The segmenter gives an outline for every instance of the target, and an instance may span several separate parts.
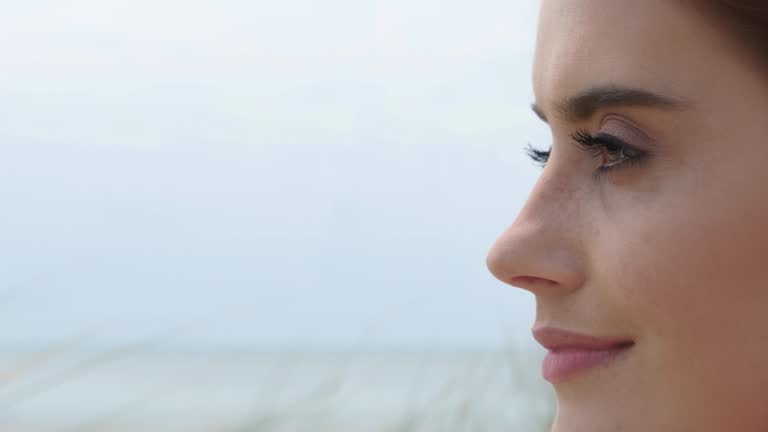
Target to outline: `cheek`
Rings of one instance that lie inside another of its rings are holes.
[[[671,419],[688,412],[719,413],[725,398],[735,407],[729,420],[749,419],[761,411],[768,397],[768,371],[764,366],[768,358],[768,252],[768,196],[764,196],[760,188],[750,187],[756,181],[768,185],[768,178],[763,174],[748,179],[721,171],[712,176],[718,180],[703,187],[686,182],[676,189],[671,187],[659,192],[653,200],[632,207],[632,214],[624,213],[621,232],[612,230],[612,239],[601,240],[601,255],[612,265],[603,269],[602,292],[633,331],[642,350],[638,351],[638,370],[644,384],[637,388],[637,394],[657,395],[659,386],[667,389],[656,408],[662,417]]]
[[[768,252],[768,197],[753,185],[757,182],[768,186],[768,176],[760,174],[743,175],[752,168],[749,162],[741,164],[721,163],[706,167],[707,175],[677,173],[677,183],[671,181],[646,202],[635,203],[622,219],[621,230],[602,241],[602,252],[611,266],[603,270],[611,281],[603,285],[617,287],[608,294],[626,313],[639,332],[660,343],[700,346],[705,340],[718,340],[722,347],[742,338],[759,340],[768,336]]]

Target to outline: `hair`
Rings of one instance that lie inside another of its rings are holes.
[[[708,8],[716,22],[725,27],[725,31],[735,38],[735,41],[764,66],[768,66],[768,1],[762,0],[709,0],[710,7]]]

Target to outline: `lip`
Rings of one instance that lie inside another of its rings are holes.
[[[539,327],[532,330],[534,338],[545,348],[549,351],[542,362],[542,374],[545,379],[553,384],[567,380],[582,372],[601,365],[606,365],[621,357],[635,344],[633,340],[626,338],[601,338],[551,327]]]

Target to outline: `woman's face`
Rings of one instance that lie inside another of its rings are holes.
[[[768,213],[768,74],[704,11],[684,0],[543,0],[533,73],[534,103],[552,131],[552,152],[520,215],[494,244],[488,255],[489,270],[500,280],[535,293],[537,309],[536,326],[550,326],[605,338],[631,339],[635,343],[624,358],[554,384],[558,401],[555,432],[645,431],[768,431]],[[580,129],[621,140],[630,150],[585,151],[568,135]]]

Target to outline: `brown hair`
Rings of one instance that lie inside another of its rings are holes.
[[[710,0],[709,3],[714,7],[710,9],[715,20],[726,26],[729,33],[736,37],[736,41],[764,65],[768,65],[768,2],[764,0]]]

